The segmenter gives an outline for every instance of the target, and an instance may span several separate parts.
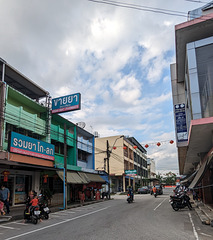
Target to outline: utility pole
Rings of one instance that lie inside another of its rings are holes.
[[[67,150],[66,135],[66,123],[64,123],[64,203],[65,201],[64,207],[66,211],[67,208]]]
[[[108,139],[106,143],[107,145],[107,156],[106,160],[107,158],[107,163],[108,177],[108,192],[109,196],[108,194],[110,200],[110,176],[109,161],[110,155],[109,144]]]

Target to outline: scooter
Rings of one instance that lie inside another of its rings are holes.
[[[39,206],[35,206],[30,209],[30,213],[29,210],[29,206],[27,205],[25,210],[24,211],[24,219],[27,221],[29,221],[35,224],[37,224],[38,220],[40,217],[40,213],[41,211],[39,210]]]
[[[190,209],[188,210],[192,210],[192,205],[191,205],[189,196],[184,192],[185,193],[177,194],[173,195],[175,196],[170,196],[170,203],[172,207],[175,211],[179,211],[177,210],[187,207]]]
[[[157,197],[157,193],[155,192],[153,193],[155,198]]]
[[[39,200],[40,213],[39,217],[42,219],[49,219],[49,216],[50,210],[48,206],[48,202],[45,196],[46,195],[39,194],[38,198]]]

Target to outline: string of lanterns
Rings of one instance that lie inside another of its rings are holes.
[[[158,147],[161,146],[162,143],[165,143],[169,141],[160,141],[162,142],[153,143],[145,144],[144,147],[147,148],[151,145],[157,145]],[[175,142],[172,140],[170,140],[169,143],[172,144]]]
[[[157,145],[159,148],[162,144],[167,143],[168,143],[168,140],[164,141],[158,142],[156,143],[157,142],[154,143],[150,143],[143,145],[145,144],[141,144],[146,148],[150,147],[150,145]],[[174,143],[174,140],[170,140],[169,143],[172,144]],[[126,149],[128,148],[125,146],[123,146],[124,151]],[[133,148],[136,149],[137,149],[137,146],[134,145]],[[114,151],[117,147],[115,146],[113,146]]]

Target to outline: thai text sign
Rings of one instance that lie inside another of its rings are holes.
[[[44,142],[27,136],[25,136],[15,132],[11,132],[11,139],[10,148],[10,152],[18,153],[21,154],[50,160],[54,160],[55,146],[49,143]]]
[[[52,113],[59,113],[71,111],[78,110],[81,108],[81,95],[80,93],[76,93],[76,94],[69,95],[57,98],[52,99]]]
[[[178,142],[186,141],[188,140],[187,127],[186,121],[185,104],[183,103],[181,104],[176,104],[175,107],[175,114],[176,126],[176,130],[177,138]]]
[[[125,174],[128,176],[136,176],[137,174],[137,170],[125,170]]]

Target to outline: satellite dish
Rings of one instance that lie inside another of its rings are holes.
[[[76,125],[82,128],[85,128],[86,124],[85,122],[79,122],[77,123],[76,124]]]

